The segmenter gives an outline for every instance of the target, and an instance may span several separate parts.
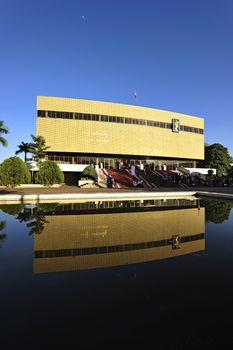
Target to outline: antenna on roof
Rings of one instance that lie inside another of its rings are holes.
[[[134,91],[135,104],[136,104],[137,92],[136,88]]]

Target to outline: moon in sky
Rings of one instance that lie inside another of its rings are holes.
[[[82,15],[82,19],[86,18],[84,17],[86,16]]]

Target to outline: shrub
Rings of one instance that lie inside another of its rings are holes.
[[[16,157],[11,157],[3,161],[3,162],[0,166],[0,184],[5,186],[12,187],[22,184],[26,184],[31,182],[31,177],[30,172],[27,166],[23,161],[21,158],[14,156]]]
[[[35,175],[35,182],[39,184],[41,184],[45,186],[50,186],[54,184],[60,184],[64,182],[64,175],[62,171],[60,169],[56,162],[48,160],[43,162],[39,162],[39,170]]]
[[[96,172],[96,171],[93,166],[89,165],[84,169],[82,174],[88,176],[88,178],[90,178],[96,181],[97,183],[98,181],[98,176]]]

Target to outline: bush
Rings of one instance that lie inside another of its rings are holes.
[[[39,170],[35,175],[35,182],[39,184],[41,184],[45,186],[51,186],[54,184],[60,184],[64,182],[64,175],[62,171],[60,169],[56,162],[48,160],[43,162],[39,162]]]
[[[0,166],[0,184],[5,186],[12,187],[22,184],[26,184],[31,182],[31,177],[30,172],[27,166],[23,161],[21,158],[15,156],[7,159],[3,161],[3,162]]]
[[[89,165],[84,169],[82,174],[88,176],[88,178],[90,178],[97,182],[98,182],[98,176],[96,172],[96,171],[93,166]]]

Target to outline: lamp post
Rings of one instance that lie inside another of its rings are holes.
[[[36,165],[37,165],[35,161],[32,160],[29,164],[28,162],[28,166],[31,173],[31,182],[33,185],[34,181],[34,170],[36,170]]]

